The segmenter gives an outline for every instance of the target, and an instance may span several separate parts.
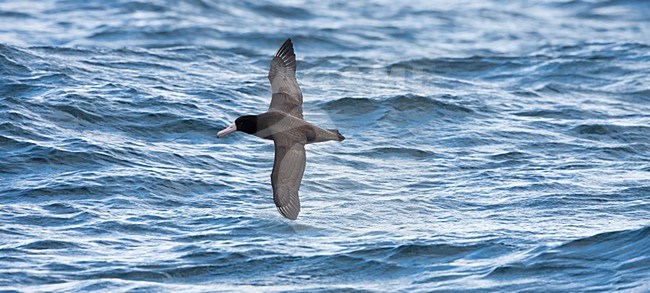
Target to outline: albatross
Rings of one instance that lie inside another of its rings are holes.
[[[293,220],[297,219],[300,210],[299,189],[305,168],[306,160],[305,144],[329,141],[341,141],[345,139],[337,129],[323,129],[304,120],[302,107],[303,99],[302,93],[296,79],[296,59],[291,39],[287,39],[276,53],[270,64],[270,69],[268,75],[272,90],[272,98],[268,111],[258,115],[247,115],[238,117],[232,124],[217,133],[218,138],[237,131],[253,135],[263,139],[273,140],[275,147],[275,156],[271,179],[274,201],[277,209],[281,215],[288,219]]]

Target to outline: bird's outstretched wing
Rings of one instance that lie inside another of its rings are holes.
[[[304,144],[299,142],[291,143],[281,139],[275,139],[275,157],[273,170],[271,175],[271,179],[274,197],[274,201],[279,212],[286,218],[293,220],[297,218],[300,211],[299,189],[305,168],[306,160],[306,154]]]
[[[303,113],[302,108],[303,98],[295,76],[296,68],[296,59],[291,39],[287,39],[277,52],[271,62],[268,76],[272,89],[272,98],[269,110],[276,110],[284,112],[299,118],[303,119]]]

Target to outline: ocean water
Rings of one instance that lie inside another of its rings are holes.
[[[643,0],[471,1],[217,1],[200,0],[34,1],[0,0],[0,291],[63,292],[97,291],[164,292],[263,291],[553,291],[650,291],[650,2]],[[216,140],[216,133],[240,115],[261,113],[269,107],[270,87],[266,77],[271,56],[287,37],[294,40],[306,119],[327,128],[338,128],[347,140],[307,146],[307,166],[301,188],[302,212],[297,221],[283,220],[274,207],[269,175],[273,164],[273,143],[238,133]]]

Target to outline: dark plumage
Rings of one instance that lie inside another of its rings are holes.
[[[302,108],[303,98],[295,77],[296,67],[296,60],[291,39],[287,39],[277,52],[271,62],[268,76],[272,89],[272,98],[268,112],[256,115],[241,116],[231,125],[217,134],[218,137],[237,131],[241,131],[265,139],[273,140],[275,145],[275,157],[271,180],[273,189],[274,201],[279,212],[288,219],[295,220],[300,212],[299,189],[306,163],[305,144],[334,140],[342,142],[345,138],[336,130],[323,129],[304,120]]]

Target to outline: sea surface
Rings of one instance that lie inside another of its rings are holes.
[[[529,292],[650,291],[650,2],[646,0],[468,1],[219,1],[197,0],[38,1],[0,0],[0,291],[53,292],[118,291],[143,292],[288,291],[328,292],[351,291],[524,291]],[[306,119],[325,128],[339,128],[346,141],[307,145],[307,165],[301,189],[302,211],[297,221],[287,221],[275,210],[270,182],[274,153],[273,143],[239,133],[217,139],[215,134],[241,115],[265,112],[270,102],[270,86],[266,76],[272,55],[288,37],[295,44]]]

